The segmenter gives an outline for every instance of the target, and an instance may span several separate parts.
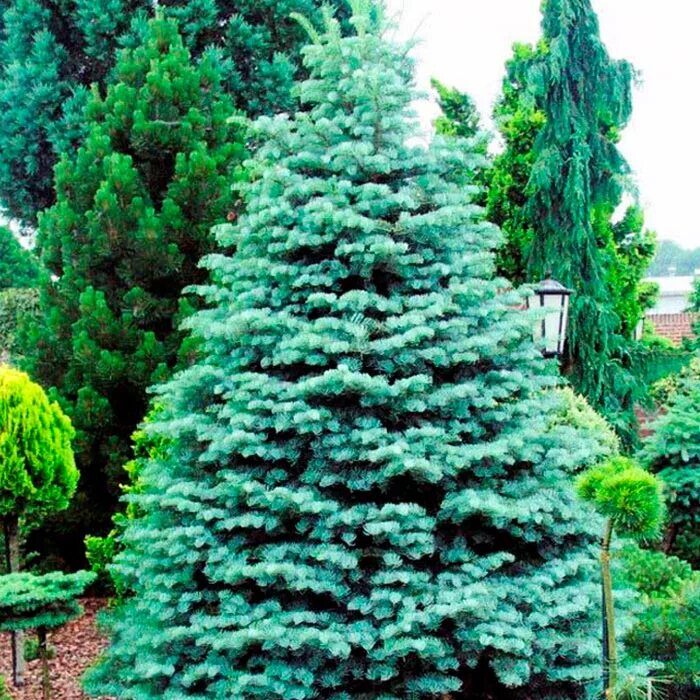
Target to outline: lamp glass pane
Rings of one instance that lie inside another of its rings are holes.
[[[562,307],[562,295],[558,294],[547,294],[542,296],[542,305],[547,309],[547,313],[544,323],[544,345],[547,353],[558,353],[560,337],[560,330]]]

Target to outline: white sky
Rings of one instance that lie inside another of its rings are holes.
[[[600,21],[602,36],[612,57],[629,59],[640,72],[643,83],[635,92],[634,115],[620,146],[635,172],[649,227],[657,231],[660,238],[673,240],[688,248],[700,247],[700,218],[696,211],[700,197],[700,58],[698,34],[700,27],[700,0],[592,0]],[[540,35],[540,0],[387,0],[389,10],[398,18],[400,34],[404,37],[415,36],[421,40],[415,54],[419,63],[419,87],[427,92],[431,76],[474,96],[484,116],[490,115],[492,103],[499,93],[505,62],[515,41],[534,42]],[[436,113],[426,105],[421,110],[427,120]]]

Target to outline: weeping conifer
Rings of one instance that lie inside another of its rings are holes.
[[[159,391],[162,410],[147,429],[165,448],[143,464],[138,490],[130,495],[137,517],[127,525],[115,570],[133,593],[112,619],[112,645],[88,682],[92,692],[128,700],[318,699],[347,700],[580,698],[598,671],[598,590],[593,553],[597,524],[572,491],[572,475],[608,450],[589,432],[562,422],[548,366],[531,340],[532,319],[516,308],[523,297],[492,276],[499,233],[470,201],[475,191],[455,183],[454,172],[471,172],[478,157],[459,141],[438,139],[427,149],[412,140],[419,128],[412,110],[413,62],[406,47],[385,38],[381,6],[354,0],[354,36],[344,38],[332,17],[303,54],[311,78],[298,87],[305,113],[258,120],[255,127],[262,145],[250,167],[258,175],[245,188],[246,212],[237,225],[219,228],[220,245],[237,244],[237,254],[207,257],[212,283],[201,290],[209,306],[188,321],[204,345],[200,361],[177,375]]]
[[[632,440],[633,402],[638,386],[631,369],[630,347],[622,332],[622,320],[614,307],[610,270],[616,254],[614,236],[608,222],[622,195],[624,181],[631,171],[617,146],[618,136],[631,117],[634,70],[628,62],[611,60],[601,39],[597,17],[589,0],[548,0],[544,3],[542,28],[546,51],[542,51],[528,74],[546,120],[535,142],[535,155],[528,186],[527,213],[533,229],[528,266],[529,279],[538,280],[551,272],[558,280],[574,290],[569,321],[567,363],[574,386],[608,417],[627,440]]]

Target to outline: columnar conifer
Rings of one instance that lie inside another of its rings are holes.
[[[45,263],[55,277],[44,281],[41,298],[41,321],[32,333],[30,368],[44,386],[54,386],[77,428],[76,454],[83,479],[67,525],[75,564],[80,562],[82,536],[107,531],[117,501],[125,463],[130,459],[130,437],[146,413],[147,387],[174,368],[182,337],[177,326],[190,307],[180,294],[185,286],[205,280],[205,273],[196,266],[201,256],[213,249],[211,226],[235,215],[235,199],[229,184],[244,155],[239,128],[229,122],[235,108],[222,92],[220,70],[213,56],[194,65],[173,21],[160,18],[152,21],[144,45],[122,52],[116,71],[116,80],[104,96],[95,91],[86,112],[91,133],[74,158],[65,156],[56,170],[57,203],[40,217],[39,245]]]
[[[130,495],[137,517],[127,525],[115,571],[134,593],[113,618],[112,646],[90,680],[91,691],[130,700],[328,699],[347,700],[580,698],[598,670],[598,591],[593,554],[597,522],[574,495],[572,474],[607,452],[588,432],[561,423],[549,367],[531,340],[532,319],[516,308],[523,298],[494,276],[494,249],[501,237],[470,201],[475,192],[456,183],[453,173],[472,171],[477,156],[459,141],[438,139],[428,149],[412,140],[418,128],[412,109],[413,64],[407,47],[387,38],[380,6],[354,1],[354,35],[345,39],[331,16],[303,54],[311,77],[298,88],[304,112],[256,122],[262,145],[251,166],[257,177],[243,187],[248,207],[238,224],[218,230],[222,247],[237,243],[237,254],[208,256],[212,282],[201,290],[209,305],[187,323],[203,344],[201,359],[161,388],[162,411],[147,429],[166,446],[142,466],[138,490]]]

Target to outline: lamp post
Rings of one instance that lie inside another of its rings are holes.
[[[546,314],[537,324],[535,330],[535,338],[543,347],[544,357],[553,358],[562,358],[564,350],[568,318],[569,302],[572,291],[551,277],[551,272],[548,277],[537,285],[532,294],[527,300],[527,309],[546,309]]]

